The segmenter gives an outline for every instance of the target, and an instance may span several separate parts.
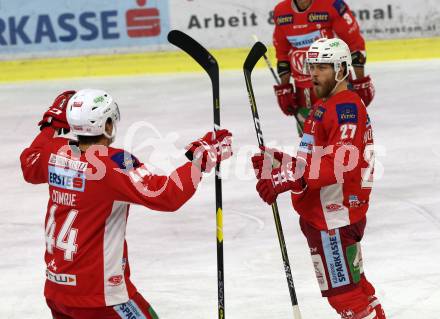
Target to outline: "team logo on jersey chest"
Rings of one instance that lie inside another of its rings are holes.
[[[282,25],[286,25],[294,23],[293,22],[293,15],[289,14],[290,15],[283,15],[276,18],[276,24],[280,26]]]
[[[329,21],[329,13],[327,12],[313,12],[308,14],[308,21],[312,23],[320,23]]]

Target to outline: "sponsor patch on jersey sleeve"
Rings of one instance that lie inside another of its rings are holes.
[[[352,123],[358,123],[358,112],[357,105],[353,103],[345,103],[341,104],[337,104],[336,107],[337,115],[339,124]]]
[[[333,6],[336,10],[341,16],[347,11],[347,7],[346,3],[342,0],[335,0],[335,3],[334,1]]]
[[[315,141],[314,140],[314,136],[309,134],[303,134],[303,136],[299,146],[298,152],[302,152],[307,154],[311,154],[312,152]]]
[[[287,15],[278,16],[276,19],[276,24],[280,26],[285,25],[292,24],[293,22],[293,15],[291,14]]]
[[[127,152],[121,151],[112,156],[111,159],[117,164],[120,169],[125,170],[130,170],[138,168],[140,164],[139,160],[133,155]]]
[[[320,107],[316,109],[313,116],[315,120],[320,121],[322,121],[324,114],[326,110],[325,108],[321,107]]]

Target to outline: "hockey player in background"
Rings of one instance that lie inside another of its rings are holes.
[[[83,319],[158,318],[149,304],[138,292],[130,280],[130,272],[125,235],[130,203],[142,205],[152,210],[168,212],[176,211],[192,197],[202,177],[202,173],[211,171],[217,163],[231,156],[231,134],[226,130],[219,130],[214,138],[211,132],[188,146],[187,151],[193,160],[176,169],[170,176],[159,176],[154,174],[135,157],[121,149],[110,147],[116,135],[116,126],[120,118],[118,106],[110,95],[103,91],[88,89],[76,92],[67,91],[58,96],[39,123],[41,131],[29,147],[23,151],[20,158],[24,179],[33,184],[49,184],[49,198],[45,223],[46,250],[45,254],[46,272],[45,297],[54,319]],[[56,136],[59,130],[70,130],[78,137],[78,141]]]
[[[364,274],[360,242],[363,237],[372,184],[374,160],[372,127],[364,104],[358,95],[348,89],[348,76],[352,70],[350,49],[341,39],[320,39],[311,45],[306,60],[312,81],[315,94],[319,98],[313,107],[305,123],[304,132],[295,158],[274,149],[265,149],[251,157],[258,181],[256,188],[261,198],[271,205],[280,193],[290,192],[294,208],[300,216],[301,229],[307,240],[320,289],[322,294],[343,319],[385,319],[385,315],[379,302],[375,295],[375,290]],[[272,158],[276,159],[280,164],[272,168]]]
[[[374,97],[374,88],[370,76],[365,76],[364,67],[366,60],[365,42],[361,34],[359,26],[346,3],[342,0],[283,0],[274,8],[274,19],[275,27],[273,37],[273,41],[276,52],[277,64],[277,70],[282,84],[274,86],[275,93],[279,106],[284,114],[290,116],[295,114],[299,121],[298,125],[302,127],[311,107],[317,99],[313,91],[311,79],[304,69],[304,60],[306,51],[313,42],[320,38],[331,38],[338,37],[348,44],[351,52],[356,78],[350,77],[349,81],[351,87],[362,99],[367,107]],[[291,78],[293,83],[289,83]]]

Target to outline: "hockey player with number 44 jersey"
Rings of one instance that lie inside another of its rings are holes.
[[[45,223],[46,248],[45,261],[47,265],[46,274],[45,297],[54,319],[95,319],[99,318],[114,319],[128,318],[135,319],[153,319],[158,318],[153,309],[137,291],[130,279],[130,270],[125,233],[130,204],[138,204],[157,211],[169,212],[176,211],[193,196],[204,172],[209,172],[221,161],[231,156],[231,134],[226,130],[217,131],[215,137],[212,132],[187,146],[187,155],[192,160],[179,167],[168,176],[154,175],[149,168],[134,156],[121,149],[110,147],[116,135],[116,126],[120,118],[118,106],[109,94],[100,90],[87,89],[78,91],[67,91],[58,96],[39,124],[41,131],[30,146],[23,151],[20,158],[24,178],[28,183],[39,184],[48,183],[49,198]],[[70,130],[78,137],[77,141],[57,136],[57,132]]]
[[[279,106],[284,114],[289,115],[296,114],[302,125],[312,105],[316,102],[317,98],[313,90],[310,76],[306,71],[304,67],[305,54],[312,43],[319,38],[340,38],[349,46],[355,72],[349,79],[350,85],[355,92],[361,97],[366,106],[370,104],[374,96],[374,88],[370,76],[365,76],[364,67],[366,60],[365,42],[361,34],[359,26],[354,16],[345,1],[341,0],[283,0],[274,8],[274,19],[275,27],[273,37],[273,41],[276,52],[278,74],[281,80],[281,84],[274,87]],[[289,82],[292,77],[293,85]]]
[[[348,90],[348,77],[352,67],[350,49],[342,40],[322,38],[314,42],[308,50],[305,62],[311,78],[315,94],[318,98],[305,122],[304,133],[295,158],[274,149],[265,149],[253,156],[252,161],[258,180],[256,188],[261,198],[271,205],[281,193],[290,192],[293,206],[299,215],[301,229],[307,240],[321,293],[343,319],[386,319],[382,307],[375,295],[375,289],[365,276],[360,242],[363,237],[373,179],[374,159],[373,131],[364,103],[356,93]],[[273,158],[281,164],[273,168],[271,163]]]

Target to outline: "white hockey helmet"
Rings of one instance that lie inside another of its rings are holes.
[[[325,38],[321,38],[314,42],[310,47],[307,53],[306,60],[307,65],[324,63],[329,64],[333,64],[336,75],[336,80],[338,83],[343,81],[350,73],[354,72],[352,64],[351,52],[347,44],[343,40],[336,38],[329,39]],[[347,71],[342,80],[337,80],[337,75],[343,64],[346,64],[346,69]]]
[[[116,125],[120,119],[120,115],[118,106],[110,95],[105,91],[93,89],[84,89],[79,91],[74,95],[72,96],[68,103],[66,113],[68,123],[73,134],[83,136],[96,136],[103,135],[110,139],[114,138],[116,134]],[[108,119],[112,120],[113,130],[111,134],[108,134],[105,130],[105,125]]]

